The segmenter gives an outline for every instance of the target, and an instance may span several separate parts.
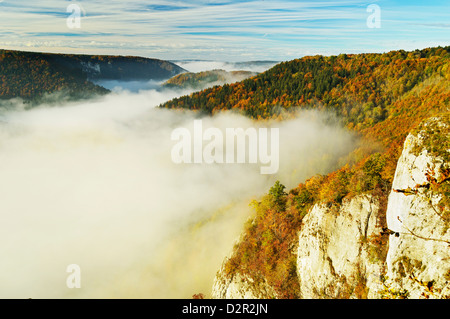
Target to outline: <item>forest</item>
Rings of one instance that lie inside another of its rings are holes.
[[[204,71],[196,73],[188,72],[177,75],[173,77],[164,83],[164,86],[168,88],[192,88],[198,90],[211,85],[211,83],[214,84],[219,85],[227,83],[237,82],[256,75],[257,73],[249,71],[227,71],[219,69],[215,69],[217,70]]]
[[[44,53],[4,50],[0,50],[0,99],[4,100],[14,98],[21,98],[28,102],[39,103],[46,95],[57,92],[63,93],[70,99],[75,100],[83,98],[88,98],[109,93],[109,90],[95,84],[93,80],[163,80],[186,71],[171,62],[160,60],[129,56],[102,56]]]
[[[105,94],[109,91],[88,81],[86,75],[81,70],[71,69],[59,64],[51,63],[45,54],[14,51],[0,50],[0,95],[1,99],[7,99],[19,97],[29,101],[38,99],[48,93],[52,93],[60,91],[65,91],[71,96],[78,98],[85,96],[91,96],[97,94]]]

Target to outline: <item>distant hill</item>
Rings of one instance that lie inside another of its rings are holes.
[[[219,69],[217,70],[213,70],[200,72],[196,73],[190,72],[179,74],[165,82],[164,85],[166,87],[189,88],[196,89],[200,89],[204,88],[208,86],[221,85],[228,83],[238,82],[256,75],[259,73],[247,71],[230,71],[230,72],[223,70]]]
[[[91,82],[98,80],[119,80],[123,81],[140,80],[161,80],[168,79],[186,70],[170,62],[155,59],[127,56],[103,56],[60,54],[0,50],[0,99],[7,99],[19,97],[29,101],[41,99],[46,93],[65,92],[72,98],[79,98],[108,93],[108,90]]]
[[[202,60],[188,59],[186,60],[172,60],[170,61],[180,66],[188,71],[193,73],[212,70],[220,70],[218,69],[229,71],[248,71],[260,73],[265,71],[282,61],[265,60],[257,61],[243,61],[237,62],[210,60]]]

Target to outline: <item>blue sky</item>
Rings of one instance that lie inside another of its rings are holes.
[[[82,1],[44,0],[40,1],[20,0],[0,0],[0,48],[37,51],[99,54],[137,55],[171,60],[190,59],[202,59],[228,61],[269,60],[288,60],[306,55],[370,52],[384,52],[398,49],[411,50],[440,45],[450,45],[450,0],[417,1],[389,0],[363,1],[359,0],[323,1],[282,0],[278,1],[260,0],[237,1],[233,0],[156,1],[122,1],[112,0]],[[66,12],[71,3],[80,7],[80,28],[70,28],[66,20],[72,12]],[[366,11],[371,4],[377,5],[380,10],[380,28],[369,28],[367,21],[374,11]]]

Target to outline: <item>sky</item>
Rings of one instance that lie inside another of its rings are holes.
[[[419,1],[415,0],[364,0],[324,1],[282,0],[278,1],[260,0],[237,1],[233,0],[199,0],[189,1],[169,0],[135,1],[99,0],[95,1],[17,0],[0,0],[0,48],[31,51],[123,55],[133,55],[171,60],[253,61],[258,60],[284,61],[308,55],[334,55],[342,53],[383,52],[400,49],[412,50],[435,46],[450,46],[450,0]]]

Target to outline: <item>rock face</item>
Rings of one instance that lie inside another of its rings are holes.
[[[322,205],[315,205],[304,219],[301,231],[299,232],[297,270],[300,286],[301,297],[305,299],[328,298],[374,298],[381,287],[380,277],[383,272],[386,251],[386,247],[378,245],[384,223],[384,217],[381,213],[378,201],[371,196],[363,195],[344,202],[339,209]],[[238,274],[229,279],[221,268],[215,279],[212,292],[212,297],[222,299],[241,299],[276,298],[276,292],[266,283],[256,283],[250,278]]]
[[[393,289],[406,290],[411,298],[418,298],[426,296],[432,298],[441,298],[450,295],[450,230],[437,205],[443,194],[434,193],[429,190],[430,180],[442,181],[441,170],[450,164],[429,154],[427,150],[420,147],[423,143],[424,137],[420,133],[416,135],[410,134],[406,139],[403,152],[399,160],[393,183],[393,189],[389,197],[386,215],[388,228],[398,233],[397,236],[390,236],[389,249],[386,260],[387,270],[387,276]],[[417,146],[421,149],[420,153],[414,150]]]
[[[380,288],[379,278],[382,273],[384,252],[374,244],[375,240],[380,237],[383,225],[383,219],[379,212],[379,204],[372,196],[358,196],[342,204],[339,210],[316,204],[305,218],[299,237],[297,268],[300,285],[301,298],[358,298],[373,297]]]
[[[450,152],[448,148],[450,121],[448,115],[445,121],[436,117],[425,123],[417,133],[412,133],[406,138],[402,154],[398,162],[386,210],[376,197],[369,195],[359,195],[349,200],[345,200],[339,208],[316,204],[305,217],[298,235],[297,270],[301,298],[393,298],[401,296],[411,298],[450,298],[450,232],[448,212],[444,215],[441,200],[447,196],[449,191],[435,186],[446,185],[450,182],[450,164],[446,152]],[[276,297],[268,284],[254,284],[251,279],[238,276],[227,278],[223,271],[219,271],[214,284],[213,298],[263,298]],[[445,148],[440,152],[436,152],[436,141],[444,141]]]
[[[222,268],[215,278],[212,291],[212,299],[267,299],[276,297],[275,291],[267,283],[255,283],[252,279],[242,275],[237,274],[230,278],[225,275]]]

